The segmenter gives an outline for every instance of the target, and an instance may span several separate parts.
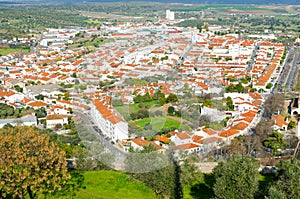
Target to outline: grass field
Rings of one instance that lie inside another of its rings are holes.
[[[141,109],[139,108],[138,104],[125,104],[127,105],[119,106],[115,106],[114,108],[123,116],[125,120],[129,120],[130,118],[130,113],[135,113],[139,110]],[[158,107],[160,106],[157,100],[155,100],[148,102],[144,102],[144,104],[145,106],[150,105],[150,108]]]
[[[166,116],[158,116],[160,117],[146,118],[142,119],[133,121],[132,122],[136,125],[142,129],[144,129],[145,125],[149,124],[149,122],[152,126],[152,130],[156,132],[158,132],[162,129],[167,128],[178,128],[176,129],[182,128],[186,130],[187,130],[191,129],[186,125],[174,120],[169,118]]]
[[[131,199],[135,198],[144,199],[152,199],[156,198],[154,192],[141,183],[130,179],[127,175],[120,172],[112,171],[91,171],[87,172],[84,172],[84,183],[85,189],[80,189],[73,198],[80,199]],[[56,197],[59,198],[72,198],[70,197]]]
[[[29,53],[30,50],[29,49],[19,48],[0,48],[0,54],[1,56],[5,56],[11,53],[21,52],[24,53]]]

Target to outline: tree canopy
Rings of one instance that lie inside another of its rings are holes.
[[[277,174],[277,178],[278,180],[272,185],[271,186],[268,193],[268,199],[286,199],[291,198],[293,199],[300,198],[300,191],[299,187],[300,179],[300,160],[298,159],[294,159],[290,161],[281,161],[277,166],[278,169]]]
[[[0,186],[0,194],[4,197],[25,198],[28,194],[30,198],[34,198],[37,193],[42,193],[46,194],[61,190],[62,187],[71,176],[67,173],[67,162],[65,158],[65,154],[55,143],[51,141],[49,136],[45,134],[41,134],[38,130],[31,127],[12,127],[14,128],[2,129],[0,131],[0,177],[1,181]]]
[[[216,181],[213,188],[216,198],[223,199],[227,199],[229,198],[234,199],[238,199],[242,198],[247,199],[254,198],[255,193],[257,192],[259,187],[258,176],[258,170],[259,166],[258,162],[254,159],[248,156],[232,156],[225,162],[220,163],[214,170],[214,175]]]

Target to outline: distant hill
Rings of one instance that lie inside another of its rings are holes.
[[[131,0],[131,2],[133,1],[148,2],[153,2],[172,3],[176,3],[195,4],[273,4],[298,5],[300,4],[300,0],[243,0],[245,1],[237,0]],[[46,4],[57,3],[65,3],[69,4],[74,3],[98,2],[130,2],[130,0],[77,0],[0,0],[0,5],[7,4],[17,4],[21,3],[38,4],[48,3]]]

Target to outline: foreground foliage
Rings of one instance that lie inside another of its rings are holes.
[[[31,127],[12,127],[14,128],[2,129],[0,131],[0,177],[1,181],[0,186],[0,194],[4,197],[23,198],[28,195],[30,198],[34,198],[37,193],[49,194],[62,189],[62,185],[65,185],[70,176],[67,172],[67,162],[65,158],[65,154],[55,143],[51,141],[49,136],[42,134],[37,130]]]
[[[248,156],[233,156],[226,161],[219,164],[214,170],[214,174],[216,181],[213,188],[216,198],[225,199],[231,198],[232,199],[238,199],[242,198],[247,199],[254,198],[255,194],[258,190],[259,186],[258,177],[258,170],[259,166],[258,162],[254,159]]]

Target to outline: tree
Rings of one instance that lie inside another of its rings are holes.
[[[272,83],[268,83],[266,86],[266,89],[268,89],[272,88],[273,84]]]
[[[45,108],[43,107],[40,108],[35,110],[35,115],[36,113],[37,118],[42,118],[46,116],[47,114],[47,112]]]
[[[0,131],[0,177],[1,181],[0,186],[2,197],[10,196],[12,197],[25,198],[28,194],[30,198],[34,198],[37,193],[52,193],[62,189],[62,187],[71,176],[67,173],[67,162],[65,158],[65,154],[56,144],[51,141],[49,135],[41,134],[38,130],[31,127],[12,127],[14,128],[2,129]]]
[[[239,93],[243,93],[244,92],[244,88],[240,82],[235,86],[236,91]]]
[[[45,96],[41,94],[38,95],[34,97],[38,100],[44,100]]]
[[[283,94],[276,93],[272,95],[266,100],[264,105],[265,105],[263,116],[269,118],[271,118],[274,113],[281,112],[283,108],[284,102],[284,98]]]
[[[258,173],[259,163],[254,159],[248,156],[234,156],[229,158],[226,162],[222,162],[215,168],[213,173],[216,181],[213,188],[216,198],[225,199],[231,198],[232,199],[241,199],[239,198],[247,199],[254,198],[255,193],[258,191],[258,184],[259,186],[258,177]]]
[[[64,100],[70,100],[70,93],[69,92],[65,92],[64,95]]]
[[[167,103],[167,99],[165,97],[161,97],[159,100],[159,104],[162,105],[166,104]]]
[[[182,198],[182,190],[180,178],[180,169],[176,161],[168,154],[163,154],[155,152],[157,149],[151,144],[148,146],[144,146],[144,150],[134,151],[126,156],[125,164],[125,168],[128,173],[133,177],[138,180],[142,182],[148,187],[152,189],[156,194],[161,196],[164,198],[171,198],[178,199]]]
[[[226,87],[225,92],[227,93],[231,93],[235,91],[235,89],[234,85],[228,85],[230,86]]]
[[[229,110],[233,111],[234,110],[234,106],[233,101],[229,95],[226,99],[226,104],[227,110]]]
[[[289,130],[290,129],[292,129],[296,128],[296,122],[294,121],[290,121],[288,125]]]
[[[273,132],[271,136],[265,140],[264,145],[269,148],[273,149],[272,150],[273,155],[279,155],[281,150],[285,149],[284,148],[287,144],[284,140],[284,135],[277,130],[273,130]]]
[[[23,87],[22,89],[19,85],[15,85],[14,88],[17,92],[23,93]]]
[[[172,93],[170,94],[169,95],[166,100],[167,100],[167,103],[172,102],[177,102],[178,100],[178,99],[177,95],[176,95]]]
[[[277,181],[275,181],[273,185],[271,185],[269,190],[268,193],[267,199],[277,199],[300,198],[299,180],[300,178],[300,160],[298,159],[292,159],[294,160],[284,161],[280,161],[277,165]]]
[[[168,112],[171,116],[172,115],[175,113],[175,108],[173,106],[169,106],[168,108]]]
[[[245,155],[246,153],[246,148],[243,142],[241,142],[238,138],[234,138],[236,139],[231,140],[230,145],[228,145],[225,149],[225,151],[228,153],[226,154],[233,155]]]
[[[209,106],[207,107],[212,106],[212,102],[211,99],[207,98],[206,98],[203,103],[203,106]]]

